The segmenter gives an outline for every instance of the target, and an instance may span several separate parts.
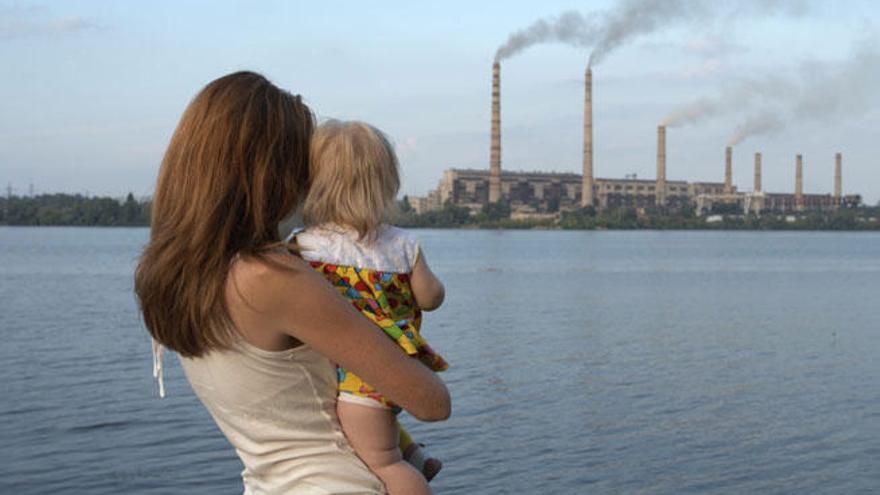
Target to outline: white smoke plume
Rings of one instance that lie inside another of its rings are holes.
[[[499,47],[496,53],[495,61],[511,57],[534,45],[549,42],[559,42],[580,48],[591,48],[590,65],[599,63],[615,50],[627,44],[642,35],[650,34],[678,24],[706,23],[722,18],[728,23],[751,17],[775,14],[790,15],[801,15],[806,12],[810,0],[740,0],[736,2],[720,2],[716,0],[619,0],[616,5],[604,12],[594,12],[585,17],[573,11],[568,11],[556,18],[541,19],[526,28],[512,33],[506,42]]]
[[[752,136],[766,135],[781,131],[794,123],[816,121],[832,121],[847,117],[858,117],[872,108],[880,97],[880,49],[874,37],[855,43],[849,58],[836,63],[805,62],[788,77],[766,77],[762,79],[748,80],[724,91],[712,98],[700,98],[668,114],[662,123],[672,127],[695,123],[715,117],[744,112],[745,116],[737,126],[728,144],[735,145]]]
[[[677,127],[697,123],[718,116],[738,111],[763,101],[774,101],[785,96],[793,90],[792,82],[786,79],[771,76],[758,80],[749,80],[728,88],[715,97],[701,97],[674,110],[663,118],[661,124],[670,127]]]

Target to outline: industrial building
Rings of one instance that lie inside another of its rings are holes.
[[[498,177],[499,196],[510,203],[512,210],[530,212],[551,212],[572,210],[582,208],[583,176],[579,174],[531,172],[502,172]],[[420,212],[439,208],[448,203],[469,208],[476,211],[489,201],[492,178],[490,170],[451,169],[444,172],[438,187],[425,198],[410,198],[411,205]],[[646,208],[656,206],[656,185],[655,180],[593,178],[594,206],[598,209],[622,207]],[[724,193],[724,183],[689,183],[682,181],[671,181],[666,184],[666,204],[682,206],[693,202],[696,196],[719,197]]]
[[[502,171],[500,64],[495,62],[492,69],[490,162],[488,170],[450,169],[445,171],[437,188],[424,197],[414,197],[409,200],[418,213],[440,208],[447,203],[462,206],[478,212],[485,204],[506,201],[515,214],[550,214],[591,206],[598,210],[621,207],[680,209],[687,206],[695,208],[698,213],[707,213],[719,209],[758,213],[796,213],[812,211],[828,211],[843,207],[856,207],[862,202],[859,195],[842,196],[842,153],[835,154],[833,194],[805,194],[803,190],[803,156],[796,154],[794,193],[764,193],[761,182],[762,158],[760,153],[755,154],[754,186],[750,192],[739,192],[732,182],[733,148],[727,147],[724,154],[724,182],[704,182],[668,181],[666,177],[666,126],[658,126],[657,133],[656,177],[652,180],[639,179],[634,176],[618,179],[594,177],[593,147],[592,70],[588,67],[585,74],[582,174],[564,173]]]

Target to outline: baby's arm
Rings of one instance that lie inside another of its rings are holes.
[[[427,263],[423,251],[420,251],[412,272],[411,283],[413,294],[420,309],[426,311],[430,311],[436,309],[443,303],[445,296],[445,289],[442,283],[431,270]]]

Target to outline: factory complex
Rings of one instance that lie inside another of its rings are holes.
[[[768,193],[762,189],[762,157],[760,153],[754,154],[754,184],[750,191],[739,191],[732,183],[733,148],[728,146],[724,152],[724,182],[702,182],[668,181],[666,177],[666,126],[660,125],[657,130],[656,176],[652,181],[629,176],[623,179],[594,177],[593,147],[592,70],[588,67],[585,74],[583,146],[583,174],[503,171],[501,167],[501,124],[500,65],[496,60],[492,69],[490,162],[488,169],[449,169],[444,172],[437,188],[424,197],[409,197],[410,203],[418,213],[439,209],[448,204],[467,207],[476,213],[488,203],[505,202],[510,205],[513,217],[552,217],[560,212],[592,207],[598,210],[626,207],[642,210],[652,208],[675,211],[690,206],[700,215],[716,211],[763,214],[768,213],[796,214],[804,212],[827,211],[860,206],[860,195],[842,195],[842,153],[835,153],[833,192],[828,194],[804,194],[803,189],[803,157],[799,154],[794,157],[794,192]]]

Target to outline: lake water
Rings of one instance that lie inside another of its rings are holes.
[[[864,494],[880,492],[880,235],[867,233],[696,232],[419,231],[426,254],[447,285],[447,304],[427,316],[423,332],[453,366],[445,375],[454,397],[453,418],[442,424],[418,424],[406,417],[413,433],[446,463],[433,485],[438,493],[645,494],[719,493],[804,494]],[[168,397],[160,401],[152,378],[149,339],[139,320],[132,290],[132,266],[147,236],[146,229],[0,228],[0,493],[187,494],[241,494],[240,462],[189,388],[176,359],[166,359]]]

